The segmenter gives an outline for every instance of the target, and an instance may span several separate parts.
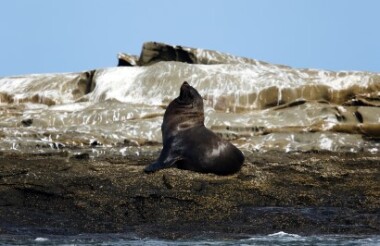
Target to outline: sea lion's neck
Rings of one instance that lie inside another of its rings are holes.
[[[181,117],[179,117],[179,121],[177,123],[177,129],[180,130],[185,130],[185,129],[200,125],[204,125],[204,113],[202,112],[185,112],[187,113],[182,113]]]
[[[204,126],[204,114],[205,113],[201,112],[183,111],[185,112],[179,112],[176,114],[165,115],[164,120],[162,126],[162,136],[164,141],[169,138],[178,134],[178,133],[197,126]]]
[[[204,125],[204,113],[202,112],[195,112],[188,111],[184,112],[178,112],[177,114],[173,114],[164,116],[163,125],[166,128],[174,130],[174,129],[179,130],[183,130],[186,128],[188,128],[200,125]]]

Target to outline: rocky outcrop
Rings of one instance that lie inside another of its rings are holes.
[[[85,95],[91,92],[95,88],[95,83],[93,80],[94,70],[76,73],[48,74],[37,74],[0,78],[0,102],[4,103],[15,104],[29,103],[40,104],[44,104],[50,106],[64,103],[60,100],[57,100],[56,95],[62,95],[62,98],[69,100],[75,101],[82,98]]]
[[[192,64],[203,64],[207,65],[222,64],[251,64],[255,65],[260,64],[268,64],[257,60],[241,57],[239,57],[216,51],[186,47],[177,45],[169,45],[164,43],[154,42],[147,42],[143,44],[141,53],[139,58],[121,52],[118,56],[118,66],[145,66],[154,64],[163,61],[171,61],[182,62]],[[282,66],[278,66],[284,68],[287,66]]]
[[[246,234],[269,233],[280,231],[301,234],[376,234],[380,232],[380,223],[379,156],[358,154],[311,153],[282,153],[273,152],[249,155],[241,171],[237,175],[223,177],[175,169],[166,169],[153,174],[143,174],[143,167],[152,161],[158,153],[144,156],[123,158],[109,157],[94,159],[70,157],[64,154],[52,156],[30,155],[11,155],[3,154],[0,159],[0,233],[12,233],[21,228],[47,233],[120,232],[133,232],[140,236],[175,238],[201,236],[225,238],[232,234]]]
[[[144,43],[140,57],[139,61],[139,65],[150,65],[162,61],[174,61],[183,62],[187,63],[194,64],[198,63],[195,55],[189,50],[184,49],[180,46],[172,46],[161,43],[153,42]]]
[[[134,66],[138,65],[138,56],[126,54],[124,53],[119,53],[118,56],[118,65],[116,66]]]

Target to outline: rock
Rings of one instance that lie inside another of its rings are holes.
[[[131,55],[123,53],[119,53],[118,56],[118,65],[116,66],[137,66],[138,64],[138,56]]]
[[[141,66],[151,65],[158,62],[163,61],[174,61],[187,63],[194,64],[206,64],[210,65],[215,64],[256,64],[254,65],[262,64],[266,64],[268,63],[257,61],[257,60],[241,57],[239,57],[216,51],[200,49],[191,48],[182,46],[175,46],[157,42],[147,42],[143,44],[143,45],[140,57],[138,63]],[[284,68],[287,66],[278,66]]]
[[[90,157],[91,156],[87,153],[78,153],[80,154],[76,154],[71,157],[72,159],[83,160],[88,160]]]
[[[79,75],[76,79],[77,88],[73,90],[72,95],[77,99],[91,92],[92,92],[95,87],[95,84],[93,80],[93,76],[96,70],[89,70],[91,71],[87,71],[80,74]]]
[[[14,98],[10,95],[8,93],[0,92],[0,102],[3,103],[12,103],[14,102]]]
[[[0,78],[0,85],[12,84],[11,89],[12,93],[4,92],[0,92],[0,102],[3,102],[11,104],[34,103],[39,104],[44,104],[48,106],[59,105],[65,102],[78,100],[90,92],[95,88],[95,84],[92,78],[94,74],[95,70],[90,71],[75,73],[47,74],[35,74]],[[1,89],[4,90],[6,86]]]
[[[23,126],[28,127],[32,125],[33,123],[33,119],[24,119],[26,120],[22,120],[21,123]]]
[[[162,61],[175,61],[189,63],[197,63],[196,57],[193,53],[188,50],[183,49],[181,46],[172,46],[161,43],[153,42],[144,43],[139,60],[139,64],[143,66],[153,64]]]
[[[154,160],[154,156],[139,157],[70,158],[66,156],[15,155],[5,154],[0,156],[0,229],[0,233],[14,233],[19,227],[28,228],[32,231],[67,234],[74,233],[133,232],[142,237],[181,238],[200,236],[210,236],[227,237],[232,234],[266,234],[281,231],[300,234],[377,234],[380,230],[379,156],[364,153],[350,154],[340,154],[327,152],[309,153],[288,153],[273,152],[248,155],[242,170],[236,175],[224,177],[176,169],[165,169],[153,174],[143,174],[143,167]]]

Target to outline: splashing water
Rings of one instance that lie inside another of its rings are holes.
[[[380,75],[366,72],[337,72],[295,69],[263,63],[255,60],[243,61],[236,58],[233,63],[225,64],[206,65],[175,62],[160,62],[150,66],[106,68],[88,72],[64,74],[31,75],[15,77],[0,78],[0,127],[0,151],[17,151],[36,152],[57,151],[81,148],[109,148],[113,153],[126,154],[127,146],[159,146],[161,142],[161,132],[160,127],[165,108],[169,102],[178,96],[181,83],[186,80],[205,98],[205,122],[206,126],[246,151],[265,151],[269,150],[294,151],[304,151],[319,150],[378,153],[380,133]],[[206,53],[198,50],[198,56],[206,57]]]

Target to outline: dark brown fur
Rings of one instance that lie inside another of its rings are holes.
[[[180,95],[170,103],[164,115],[163,123],[161,128],[162,130],[163,148],[157,161],[146,167],[144,172],[154,172],[160,169],[174,167],[205,173],[213,173],[221,175],[225,175],[232,174],[239,171],[244,161],[244,156],[240,150],[227,141],[222,139],[204,126],[204,118],[203,99],[197,91],[186,82],[181,85]]]

